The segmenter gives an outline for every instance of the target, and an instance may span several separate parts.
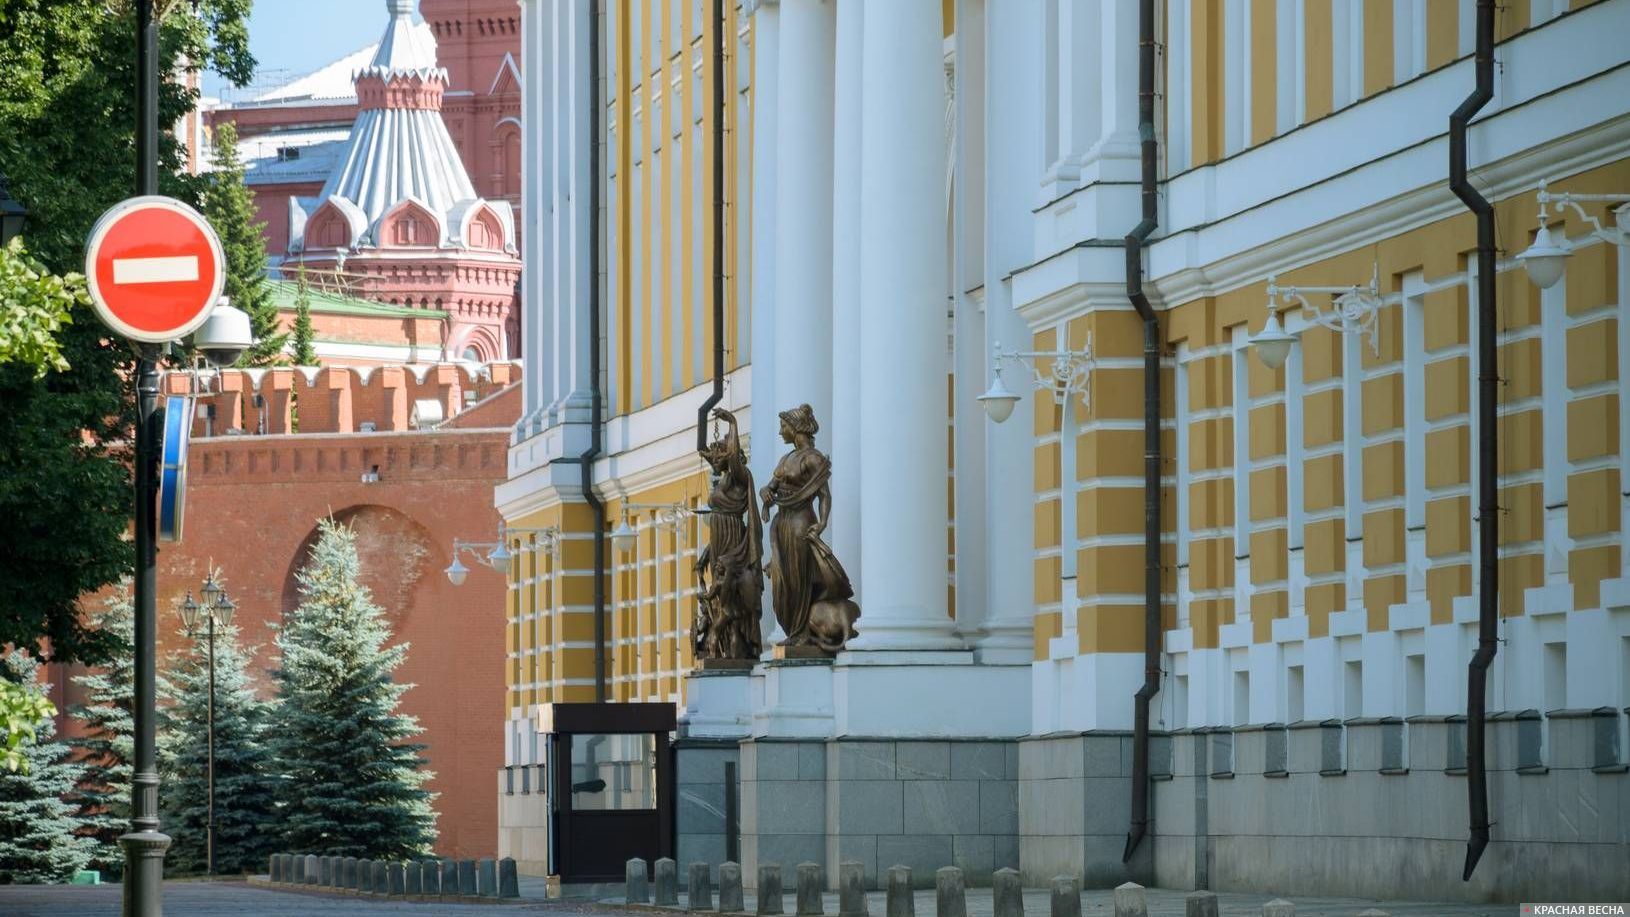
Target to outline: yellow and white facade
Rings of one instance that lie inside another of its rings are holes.
[[[1538,227],[1535,190],[1630,195],[1630,0],[1509,0],[1498,7],[1495,95],[1470,128],[1470,174],[1497,218],[1501,642],[1488,689],[1493,843],[1472,882],[1459,881],[1467,821],[1461,716],[1477,628],[1475,220],[1448,189],[1448,116],[1473,87],[1471,0],[1156,0],[1159,224],[1143,261],[1163,344],[1163,635],[1150,840],[1124,865],[1134,691],[1143,683],[1143,327],[1128,301],[1121,240],[1139,220],[1138,5],[1134,0],[767,0],[726,4],[721,22],[695,0],[525,0],[527,406],[496,501],[511,527],[560,529],[559,550],[522,552],[512,568],[508,763],[536,766],[535,705],[596,697],[593,517],[579,486],[595,386],[604,405],[592,478],[610,530],[626,518],[638,536],[631,551],[607,550],[602,667],[609,701],[674,700],[697,735],[732,743],[738,784],[681,781],[680,858],[723,860],[722,828],[686,823],[682,800],[740,794],[742,863],[861,860],[873,878],[892,864],[1020,869],[1034,883],[1068,872],[1092,881],[1433,898],[1629,897],[1630,429],[1630,241],[1608,202],[1550,214],[1572,249],[1562,284],[1540,290],[1517,261]],[[861,636],[830,666],[763,664],[734,680],[693,677],[688,632],[707,472],[695,453],[697,408],[712,390],[714,332],[724,334],[724,406],[739,412],[760,484],[783,447],[772,435],[778,410],[813,404],[835,469],[832,544],[857,584]],[[1268,317],[1268,286],[1364,286],[1375,276],[1381,298],[1374,337],[1331,330],[1298,305],[1281,314],[1298,338],[1283,369],[1268,370],[1250,341]],[[989,423],[976,397],[990,384],[992,350],[1075,351],[1091,346],[1090,398],[1031,393],[1006,424]],[[714,157],[724,157],[725,324],[712,321]],[[518,813],[500,842],[527,861]],[[722,133],[711,110],[714,79],[726,88]],[[725,37],[725,68],[713,69],[713,28]]]

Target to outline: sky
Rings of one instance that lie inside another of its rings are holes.
[[[382,32],[386,21],[385,0],[254,0],[250,29],[251,48],[262,74],[256,82],[280,83],[307,73],[374,42]],[[218,97],[225,83],[217,74],[205,73],[204,94]],[[267,71],[288,70],[286,79],[273,80]]]

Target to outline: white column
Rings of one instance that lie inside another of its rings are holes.
[[[534,435],[541,427],[541,418],[551,399],[545,380],[554,361],[550,342],[546,336],[548,302],[544,278],[551,272],[551,233],[544,211],[550,185],[550,154],[553,135],[547,128],[549,121],[550,67],[544,65],[542,50],[550,41],[551,23],[549,15],[536,0],[523,0],[521,5],[524,72],[523,79],[522,253],[523,257],[522,324],[524,373],[522,436]]]
[[[779,412],[808,402],[824,427],[817,440],[825,451],[829,447],[832,391],[833,95],[835,18],[832,0],[781,0],[776,145],[778,179],[775,188],[777,214],[775,291],[774,408]]]
[[[860,364],[858,344],[861,333],[860,304],[860,132],[862,112],[862,72],[863,0],[837,0],[835,48],[832,186],[833,196],[831,258],[831,379],[832,415],[830,424],[833,466],[833,516],[826,535],[858,594],[863,590],[860,538],[862,457]]]
[[[1042,115],[1037,94],[1025,90],[1037,80],[1041,64],[1032,44],[1042,32],[1042,11],[1028,4],[985,17],[984,98],[1000,102],[985,105],[985,177],[984,340],[1010,349],[1031,350],[1031,332],[1026,322],[1014,309],[1008,275],[1029,262],[1031,253],[1031,194],[1042,159],[1038,134],[1032,127]],[[978,419],[984,425],[985,583],[985,623],[976,647],[982,660],[1010,659],[1028,661],[1033,656],[1034,582],[1034,448],[1029,399],[1051,396],[1030,392],[1013,417],[1001,425]],[[1028,378],[1008,368],[1009,385],[1028,387]],[[988,348],[981,383],[989,381]]]
[[[946,322],[945,100],[940,2],[936,0],[893,0],[864,5],[864,68],[867,76],[862,128],[862,310],[861,314],[862,434],[868,450],[861,500],[870,509],[862,518],[862,565],[868,571],[859,638],[850,644],[855,649],[955,649],[962,644],[953,637],[946,607],[947,450],[945,396],[947,379]]]
[[[556,353],[550,421],[556,424],[584,424],[590,419],[590,347],[600,343],[590,341],[588,332],[593,286],[598,280],[589,273],[591,208],[598,205],[599,177],[590,173],[591,147],[598,140],[590,135],[592,106],[599,104],[601,96],[592,82],[589,64],[590,17],[598,15],[593,0],[572,0],[555,5],[553,59],[555,69],[553,134],[554,140],[552,200],[554,269],[552,334]],[[568,453],[581,448],[575,441],[564,445]],[[580,434],[586,447],[587,429]]]
[[[750,467],[759,487],[770,479],[780,451],[773,363],[775,356],[776,325],[774,308],[776,267],[775,251],[777,164],[776,151],[779,54],[779,4],[774,0],[750,0],[743,8],[751,15],[754,46],[752,89],[752,237],[751,312],[752,382]],[[764,602],[761,623],[767,644],[784,639],[774,616],[770,601]]]

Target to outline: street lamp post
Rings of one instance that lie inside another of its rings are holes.
[[[215,844],[215,802],[214,779],[215,744],[214,729],[215,673],[215,637],[217,624],[223,628],[229,625],[237,606],[217,583],[212,570],[201,588],[203,603],[196,602],[190,590],[183,601],[178,604],[178,609],[189,637],[196,637],[200,622],[206,626],[208,685],[206,709],[207,749],[207,789],[206,868],[209,875],[216,873]]]

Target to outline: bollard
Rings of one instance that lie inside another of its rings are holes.
[[[1114,904],[1113,909],[1114,917],[1148,917],[1144,887],[1134,882],[1127,882],[1115,888],[1113,900]]]
[[[319,859],[319,884],[323,887],[332,887],[334,879],[333,858],[329,856],[324,856]]]
[[[498,897],[496,863],[492,858],[484,858],[478,861],[478,872],[477,893],[480,897],[493,898]]]
[[[439,861],[433,860],[425,860],[418,864],[422,878],[422,894],[427,897],[435,897],[441,894],[441,866]]]
[[[867,917],[868,911],[863,864],[853,861],[847,861],[839,863],[839,917]]]
[[[440,875],[439,890],[442,898],[456,897],[459,893],[458,866],[456,861],[449,859],[439,861]]]
[[[358,885],[357,866],[358,858],[349,856],[342,859],[341,868],[341,887],[353,891],[357,889]]]
[[[406,886],[405,865],[399,861],[387,863],[387,890],[389,895],[399,897],[406,894]]]
[[[404,894],[413,897],[421,897],[423,893],[423,872],[418,862],[409,861],[402,864],[405,875],[405,883]]]
[[[1050,917],[1081,917],[1081,892],[1079,879],[1072,876],[1059,876],[1054,878],[1051,887]]]
[[[993,875],[993,903],[994,917],[1024,917],[1023,890],[1019,872],[1011,868],[1003,868],[995,871]]]
[[[719,901],[718,910],[722,913],[737,913],[744,910],[744,897],[741,868],[738,863],[728,861],[719,865]]]
[[[467,859],[458,861],[458,876],[457,891],[460,896],[469,897],[474,897],[478,895],[477,865],[474,860]]]
[[[806,862],[798,865],[796,873],[796,917],[816,917],[824,914],[824,904],[822,896],[824,883],[824,875],[821,865]]]
[[[368,859],[360,859],[357,865],[358,877],[357,891],[361,894],[372,894],[374,889],[373,876],[373,861]]]
[[[1296,913],[1295,905],[1291,902],[1282,898],[1273,900],[1263,905],[1262,917],[1295,917]]]
[[[688,866],[688,890],[687,911],[713,911],[709,864],[702,862],[694,862]]]
[[[346,887],[344,873],[345,857],[335,855],[332,859],[331,887],[337,889],[342,889]]]
[[[1219,913],[1217,899],[1215,893],[1208,891],[1196,891],[1188,894],[1185,898],[1185,917],[1218,917]]]
[[[297,854],[292,857],[293,873],[292,884],[305,884],[305,857]]]
[[[887,870],[886,901],[886,917],[915,917],[914,904],[914,888],[911,868],[904,865],[894,865]]]
[[[274,854],[269,857],[268,874],[268,879],[270,882],[277,883],[282,881],[282,862],[280,854]]]
[[[644,904],[649,902],[649,890],[647,876],[647,866],[644,859],[636,857],[628,859],[625,865],[625,904]]]
[[[286,884],[294,882],[294,857],[292,854],[284,853],[278,855],[280,866],[280,881]]]
[[[779,864],[764,864],[759,867],[756,909],[757,914],[763,917],[773,917],[784,914],[784,896],[781,877],[781,870]]]
[[[498,860],[498,897],[503,898],[519,898],[517,866],[513,858],[506,857]]]
[[[304,877],[306,885],[318,885],[320,878],[320,858],[314,854],[308,854],[305,858]]]
[[[678,902],[677,893],[677,864],[673,859],[664,857],[654,861],[654,904],[658,906],[676,906]]]
[[[1390,913],[1376,908],[1370,908],[1358,913],[1357,917],[1391,917]]]
[[[373,894],[377,896],[384,896],[390,894],[389,871],[387,862],[383,860],[376,860],[372,862],[373,882]]]
[[[947,866],[936,870],[936,917],[967,917],[966,904],[966,887],[964,873],[959,867]]]

